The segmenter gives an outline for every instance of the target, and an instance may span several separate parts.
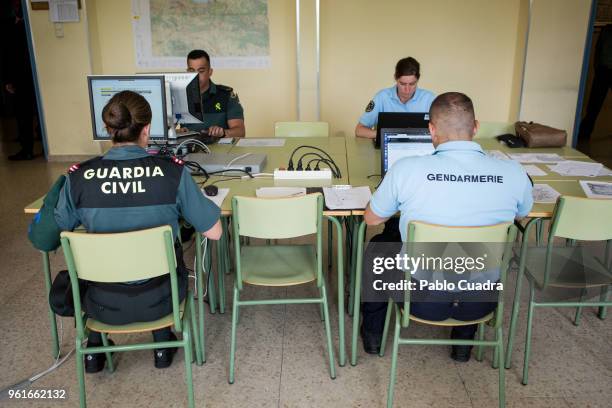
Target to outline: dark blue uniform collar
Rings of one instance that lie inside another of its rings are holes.
[[[104,155],[104,159],[109,160],[122,160],[138,158],[145,157],[149,156],[145,149],[137,145],[126,145],[120,146],[113,147]]]
[[[484,154],[482,148],[478,143],[471,141],[449,141],[438,145],[434,154],[442,152],[451,151],[469,151],[478,152]]]

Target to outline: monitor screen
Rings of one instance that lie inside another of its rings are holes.
[[[405,157],[423,156],[432,154],[435,150],[432,142],[431,135],[418,129],[381,129],[381,135],[383,139],[381,164],[382,166],[382,175],[384,176],[388,170],[395,162]]]
[[[147,76],[139,75],[137,76],[88,76],[88,83],[94,140],[109,141],[111,137],[106,130],[102,117],[102,110],[112,96],[121,91],[128,90],[136,92],[142,95],[146,99],[150,106],[152,111],[152,119],[150,133],[150,140],[166,140],[168,133],[166,111],[166,99],[165,92],[164,77],[160,75],[155,75]]]
[[[198,73],[164,73],[163,75],[167,84],[169,84],[172,113],[172,117],[175,121],[179,114],[181,123],[188,124],[201,124],[202,110],[200,99],[200,91],[198,77]]]
[[[382,142],[381,129],[401,129],[414,128],[427,129],[429,122],[429,112],[379,112],[378,116],[376,137],[374,143],[376,148],[381,148]]]

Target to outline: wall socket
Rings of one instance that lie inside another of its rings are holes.
[[[64,36],[64,34],[63,23],[54,23],[54,27],[55,37],[58,38],[63,38]]]

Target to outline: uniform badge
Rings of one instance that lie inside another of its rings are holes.
[[[214,105],[215,109],[215,110],[220,111],[222,110],[220,102],[218,102]]]
[[[68,172],[68,173],[72,173],[79,169],[80,165],[78,162],[77,164],[73,164],[73,165],[69,167]]]
[[[179,165],[184,165],[184,161],[174,156],[173,155],[172,160],[173,162]]]
[[[365,112],[370,112],[374,109],[375,105],[374,101],[372,99],[368,104],[365,109]]]

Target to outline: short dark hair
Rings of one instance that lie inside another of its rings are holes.
[[[147,125],[151,123],[152,113],[150,106],[143,96],[133,91],[121,91],[113,96],[104,107],[102,113],[102,118],[110,135],[114,143],[118,143],[133,142],[137,141],[143,128]]]
[[[196,49],[191,51],[190,51],[188,55],[187,56],[187,60],[193,60],[203,58],[205,58],[210,65],[210,59],[209,54],[205,51],[200,49]]]
[[[473,132],[475,123],[475,116],[473,102],[467,95],[457,92],[448,92],[442,94],[435,98],[431,105],[429,113],[430,120],[436,127],[442,136],[473,136]]]
[[[411,57],[405,57],[407,58],[400,59],[397,63],[395,69],[395,78],[396,80],[403,76],[407,76],[414,75],[418,80],[420,77],[420,66],[419,62],[415,59]]]

